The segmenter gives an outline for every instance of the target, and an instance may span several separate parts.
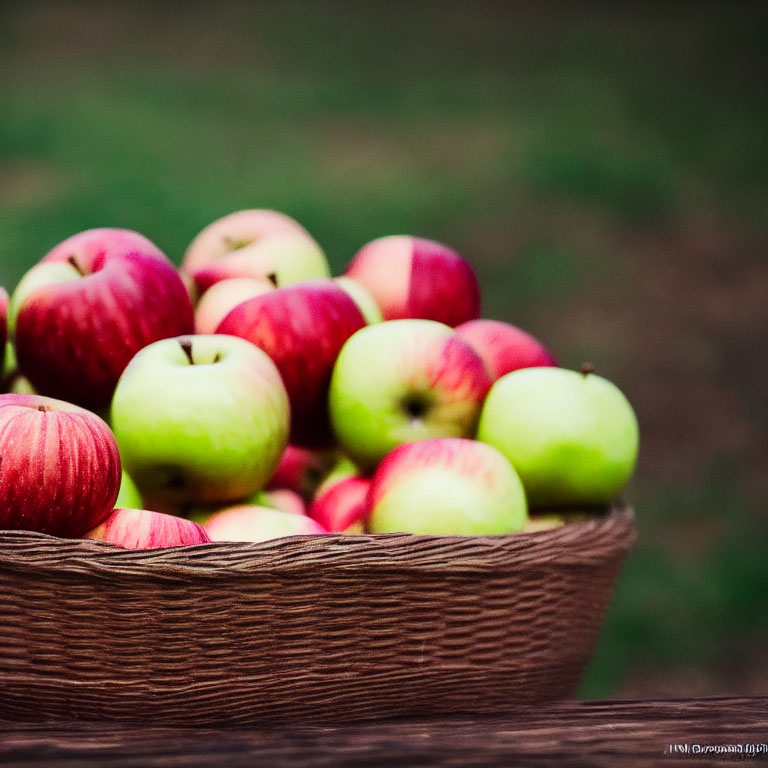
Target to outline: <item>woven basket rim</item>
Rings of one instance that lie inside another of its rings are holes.
[[[328,574],[335,568],[348,570],[485,571],[516,570],[525,565],[534,566],[552,562],[562,565],[584,566],[602,562],[630,549],[636,537],[633,508],[618,501],[605,515],[574,522],[552,529],[498,536],[450,536],[399,534],[338,534],[286,537],[258,543],[211,543],[162,549],[128,550],[100,541],[68,539],[27,531],[0,531],[0,569],[96,575],[116,572],[154,578],[208,577],[267,570],[288,575],[293,571],[306,571],[308,563]]]

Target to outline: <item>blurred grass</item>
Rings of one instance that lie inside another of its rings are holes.
[[[768,536],[768,520],[753,513],[742,493],[732,467],[718,466],[695,487],[658,487],[644,499],[639,518],[639,542],[628,558],[605,628],[597,658],[583,681],[582,695],[596,698],[619,688],[626,676],[641,676],[649,670],[666,672],[666,680],[653,682],[662,689],[652,692],[672,695],[684,693],[680,683],[694,672],[715,677],[705,688],[738,691],[739,680],[752,677],[757,645],[762,652],[768,637],[768,560],[763,556]],[[752,691],[764,690],[758,678]],[[632,681],[642,687],[642,679]]]
[[[694,669],[704,676],[703,691],[725,690],[729,682],[716,670],[729,669],[737,686],[751,672],[723,660],[766,645],[765,511],[752,487],[765,475],[748,476],[740,461],[748,449],[713,434],[708,453],[680,450],[657,407],[660,390],[678,387],[671,409],[698,423],[712,416],[686,388],[703,377],[713,335],[666,351],[669,370],[636,357],[660,353],[680,332],[687,309],[665,315],[667,298],[634,284],[647,252],[668,255],[657,279],[664,286],[672,265],[712,289],[755,262],[764,265],[768,180],[768,103],[763,92],[768,14],[764,5],[591,5],[474,3],[286,2],[259,7],[245,3],[85,3],[0,3],[0,282],[11,288],[25,270],[61,239],[91,226],[119,226],[140,230],[178,261],[195,232],[222,214],[245,207],[274,207],[296,217],[318,238],[338,272],[361,244],[377,236],[408,231],[449,242],[470,258],[483,283],[485,314],[520,323],[553,344],[560,361],[571,366],[592,357],[636,402],[648,445],[629,496],[637,505],[642,539],[629,560],[583,692],[594,697],[638,689],[637,679],[675,682],[675,670]],[[734,377],[718,385],[717,397],[758,399],[765,380],[746,344],[737,345],[739,328],[728,324],[721,339]],[[726,244],[747,242],[724,271],[705,265],[699,221],[715,223]],[[677,280],[668,287],[677,309],[695,300]],[[653,341],[632,349],[630,330]],[[721,312],[717,296],[700,311]]]

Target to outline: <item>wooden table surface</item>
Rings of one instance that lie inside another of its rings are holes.
[[[571,701],[511,712],[503,717],[467,717],[359,723],[329,727],[286,726],[279,729],[247,728],[230,729],[178,729],[110,723],[61,722],[36,723],[0,721],[0,765],[126,768],[130,766],[263,766],[267,768],[331,766],[475,766],[489,768],[523,765],[598,766],[665,765],[768,762],[768,696],[763,697],[638,701]],[[723,752],[730,747],[742,752]]]

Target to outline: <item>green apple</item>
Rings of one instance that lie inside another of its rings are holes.
[[[547,507],[605,505],[613,501],[628,481],[635,467],[638,452],[639,432],[636,416],[628,400],[614,384],[586,369],[583,373],[552,367],[520,369],[504,376],[491,387],[481,414],[477,437],[502,452],[515,467],[523,483],[531,507]]]
[[[384,322],[360,329],[347,340],[340,352],[333,369],[329,395],[329,410],[332,426],[343,451],[362,467],[371,467],[398,445],[418,440],[440,437],[470,437],[474,432],[482,403],[492,382],[480,356],[451,327],[435,321],[422,319],[403,319]]]
[[[127,473],[123,469],[121,477],[121,482],[118,497],[115,503],[115,508],[122,509],[144,509],[144,503],[140,492],[135,483]]]
[[[289,408],[286,391],[276,366],[262,350],[242,339],[217,334],[170,338],[149,345],[134,356],[118,382],[111,408],[111,422],[126,470],[149,498],[168,504],[213,503],[237,500],[258,492],[272,475],[288,440]]]
[[[485,444],[473,440],[452,438],[439,438],[402,445],[387,455],[376,470],[368,494],[369,513],[368,528],[371,533],[407,532],[417,534],[462,535],[497,535],[515,533],[523,530],[527,522],[527,505],[523,486],[513,467],[500,452]]]

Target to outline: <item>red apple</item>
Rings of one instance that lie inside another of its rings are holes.
[[[523,368],[550,366],[558,366],[554,356],[534,337],[516,326],[500,321],[485,319],[479,319],[460,324],[455,331],[472,345],[484,361],[494,381],[507,373]]]
[[[279,369],[288,393],[291,409],[291,442],[308,447],[317,447],[329,443],[331,435],[327,409],[328,388],[332,370],[341,347],[354,332],[365,326],[365,321],[358,307],[348,294],[327,278],[276,290],[246,301],[233,309],[218,326],[217,333],[238,336],[251,342],[268,353]]]
[[[25,275],[12,297],[10,316],[19,366],[37,391],[95,409],[102,408],[109,403],[119,377],[135,353],[156,340],[192,333],[194,322],[190,298],[173,264],[150,243],[141,251],[135,244],[149,241],[135,233],[103,229],[88,231],[72,237],[57,247]]]
[[[276,286],[268,280],[257,278],[233,278],[220,281],[208,288],[201,296],[195,308],[195,329],[197,334],[213,334],[225,316],[236,306],[246,300],[273,290]]]
[[[310,517],[332,532],[347,533],[363,533],[365,521],[368,513],[367,496],[371,481],[358,475],[339,480],[318,495],[312,503],[308,513]]]
[[[87,533],[83,538],[104,541],[128,549],[150,549],[200,544],[212,541],[201,525],[186,519],[167,514],[141,509],[115,509],[105,521]]]
[[[289,444],[285,449],[280,459],[276,470],[266,486],[268,490],[283,488],[292,490],[298,494],[305,500],[309,500],[313,497],[318,486],[333,465],[335,460],[333,452],[326,450],[312,450]]]
[[[0,396],[0,529],[23,529],[67,537],[77,537],[100,523],[112,512],[119,491],[121,476],[121,464],[117,444],[107,424],[94,414],[74,405],[42,396],[5,394]]]
[[[241,542],[255,542],[295,535],[311,535],[329,533],[321,525],[307,516],[289,513],[261,506],[247,505],[240,505],[223,510],[215,514],[203,525],[212,541]]]
[[[377,239],[364,246],[355,256],[349,265],[345,274],[364,286],[374,297],[385,320],[409,318],[418,318],[436,320],[452,326],[477,318],[480,313],[480,290],[477,279],[470,265],[457,253],[446,245],[422,238],[407,236],[390,236]]]
[[[308,233],[297,221],[286,215],[276,211],[264,209],[250,209],[235,212],[222,217],[206,227],[197,235],[188,248],[182,260],[181,271],[190,274],[217,261],[221,258],[240,249],[261,241],[267,237],[286,234],[299,234],[309,237]]]

